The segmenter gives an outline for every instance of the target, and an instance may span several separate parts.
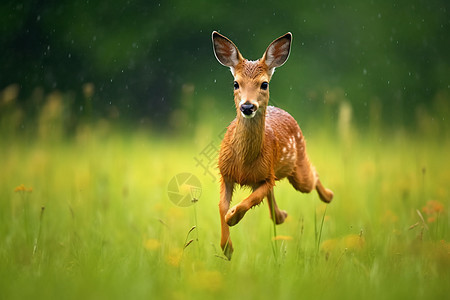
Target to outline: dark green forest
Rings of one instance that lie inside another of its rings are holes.
[[[231,95],[232,76],[216,61],[212,51],[211,32],[217,30],[234,41],[247,59],[258,59],[273,39],[289,31],[293,33],[293,49],[288,63],[278,70],[272,81],[271,100],[277,105],[289,109],[305,120],[314,121],[325,112],[327,118],[337,118],[339,104],[351,104],[354,118],[362,128],[374,122],[387,126],[415,126],[418,117],[427,118],[445,127],[450,97],[450,3],[442,0],[386,1],[181,1],[42,1],[29,1],[3,1],[0,5],[0,58],[2,69],[0,88],[3,92],[0,107],[3,111],[12,98],[31,120],[48,94],[57,91],[61,94],[69,111],[67,118],[75,124],[87,118],[111,118],[132,124],[139,123],[158,128],[170,128],[178,110],[188,111],[188,116],[175,122],[191,123],[205,113],[222,114],[224,110],[233,115]]]
[[[1,0],[0,13],[0,299],[181,299],[419,299],[449,299],[450,290],[450,47],[450,0],[234,1],[171,0],[167,1],[23,0]],[[302,129],[303,137],[287,136],[274,141],[275,133],[270,124],[286,127],[279,132],[298,132],[284,114],[274,114],[263,136],[256,129],[260,126],[244,125],[250,132],[227,140],[239,145],[220,144],[228,125],[236,117],[232,74],[214,58],[211,36],[215,29],[233,41],[246,59],[258,60],[272,41],[290,31],[293,36],[289,60],[276,71],[270,83],[270,103],[290,113]],[[316,193],[299,193],[288,180],[278,181],[259,207],[249,210],[240,223],[230,229],[234,250],[231,262],[221,250],[221,221],[218,208],[221,187],[218,164],[219,149],[232,152],[236,166],[230,167],[251,188],[235,188],[231,208],[252,201],[252,188],[259,196],[263,182],[251,183],[252,178],[261,177],[242,170],[267,170],[271,181],[281,163],[287,145],[295,174],[304,173],[304,139],[308,155],[323,185],[332,190],[335,198],[329,205],[322,202]],[[258,140],[252,134],[267,137],[253,161],[243,145]],[[289,213],[284,223],[277,226],[270,200],[276,196],[279,207]]]

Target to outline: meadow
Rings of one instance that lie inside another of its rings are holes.
[[[316,193],[304,194],[295,191],[287,181],[278,182],[275,191],[278,205],[290,213],[285,223],[274,228],[265,203],[250,211],[240,223],[231,229],[235,252],[231,261],[224,259],[219,246],[220,228],[217,204],[219,196],[218,172],[213,162],[207,160],[207,169],[202,168],[196,159],[202,158],[207,148],[217,149],[222,125],[199,124],[189,135],[163,134],[147,129],[126,130],[107,120],[98,120],[77,126],[70,134],[64,133],[57,100],[55,105],[48,104],[29,131],[14,126],[15,110],[2,114],[0,152],[0,292],[1,299],[227,299],[237,297],[252,299],[334,298],[339,299],[445,299],[450,294],[450,188],[449,139],[447,133],[429,134],[435,128],[424,125],[416,130],[398,129],[360,130],[349,122],[320,128],[306,125],[304,131],[308,141],[308,151],[325,185],[334,191],[335,197],[330,205],[321,204]],[[168,184],[175,175],[186,172],[195,175],[201,183],[201,192],[196,195],[199,201],[187,207],[179,207],[169,200]],[[236,192],[234,201],[241,199],[250,191],[243,189]]]

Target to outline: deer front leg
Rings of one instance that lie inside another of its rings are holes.
[[[229,227],[225,220],[225,216],[228,212],[233,191],[234,187],[234,183],[226,181],[223,177],[221,181],[220,197],[219,208],[221,224],[221,247],[225,256],[230,260],[232,255],[233,251],[232,243],[230,237]]]
[[[270,212],[270,216],[275,223],[276,224],[282,224],[285,220],[288,214],[285,210],[280,210],[278,207],[274,197],[274,194],[273,187],[269,192],[267,196],[269,210]]]
[[[233,226],[237,224],[244,216],[247,211],[254,206],[260,204],[262,201],[273,187],[273,184],[266,181],[255,187],[252,193],[246,198],[229,210],[225,216],[225,221],[229,226]]]

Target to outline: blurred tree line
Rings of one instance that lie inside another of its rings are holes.
[[[75,123],[87,116],[117,117],[127,121],[147,122],[158,127],[170,127],[170,116],[181,109],[220,113],[224,107],[233,114],[232,105],[231,74],[214,59],[210,37],[212,30],[218,30],[234,41],[247,59],[258,59],[272,40],[288,31],[294,34],[293,47],[290,59],[274,78],[272,99],[281,106],[297,112],[304,117],[315,118],[318,114],[343,102],[352,104],[355,117],[361,125],[375,119],[387,124],[413,124],[418,110],[438,115],[448,105],[450,85],[450,4],[449,0],[317,1],[203,1],[197,0],[146,1],[140,0],[118,1],[43,1],[39,0],[17,1],[4,0],[0,5],[0,59],[1,63],[0,90],[15,84],[18,88],[17,102],[29,112],[40,109],[37,95],[60,91],[71,108],[71,117]]]

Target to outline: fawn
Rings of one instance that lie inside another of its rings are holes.
[[[220,148],[218,164],[221,177],[220,198],[219,207],[221,223],[221,247],[226,257],[230,260],[233,252],[232,243],[230,239],[229,226],[235,226],[250,208],[261,203],[263,199],[267,197],[271,217],[276,224],[282,224],[287,216],[287,212],[279,209],[275,201],[273,189],[276,181],[286,177],[295,189],[304,193],[308,193],[316,189],[322,201],[329,203],[333,197],[333,192],[323,187],[314,168],[311,164],[306,152],[306,144],[302,132],[294,118],[282,109],[268,105],[269,99],[269,83],[276,67],[283,65],[289,57],[292,37],[290,32],[273,41],[268,47],[261,59],[254,61],[244,59],[235,44],[224,36],[215,31],[212,34],[213,47],[216,58],[222,65],[230,67],[234,80],[234,98],[237,116],[228,127]],[[249,196],[230,209],[230,204],[235,184],[251,187],[252,192]]]

